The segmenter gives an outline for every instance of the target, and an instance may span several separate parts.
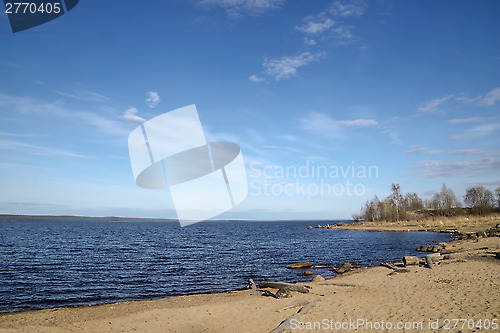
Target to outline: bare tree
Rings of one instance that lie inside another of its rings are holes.
[[[389,197],[392,206],[395,208],[396,212],[396,220],[399,221],[400,217],[402,201],[403,197],[402,197],[399,184],[392,184],[391,188],[392,192],[392,193]]]
[[[500,187],[498,187],[495,191],[496,198],[497,208],[500,208]]]
[[[408,210],[413,211],[415,211],[420,210],[424,208],[424,204],[421,198],[418,197],[417,193],[407,193],[405,196],[408,206]]]
[[[441,200],[441,204],[443,212],[446,215],[451,215],[452,211],[453,208],[460,207],[460,203],[457,199],[452,189],[447,187],[444,183],[442,187],[440,194]]]
[[[494,205],[494,201],[493,194],[490,190],[487,189],[483,186],[475,186],[477,187],[468,188],[464,197],[464,201],[466,205],[467,205],[471,208],[473,213],[479,214],[481,215],[487,213],[492,209]]]

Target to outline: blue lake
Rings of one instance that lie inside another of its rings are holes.
[[[264,280],[284,281],[291,278],[290,282],[309,281],[311,277],[299,277],[296,270],[289,270],[284,267],[298,261],[310,261],[317,265],[339,265],[346,261],[371,266],[387,260],[400,260],[405,255],[417,255],[415,248],[425,243],[449,241],[451,237],[446,234],[419,232],[375,232],[346,230],[306,229],[313,222],[205,222],[182,228],[177,223],[155,222],[55,222],[45,221],[7,222],[0,222],[0,312],[67,306],[95,305],[127,300],[152,299],[184,294],[240,289],[248,284],[247,279],[252,278],[257,282]],[[328,278],[335,274],[330,269],[318,269],[313,272]]]

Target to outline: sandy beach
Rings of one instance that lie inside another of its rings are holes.
[[[445,331],[450,332],[496,332],[500,313],[500,282],[500,260],[495,256],[500,250],[500,237],[453,241],[447,248],[454,253],[453,259],[443,260],[432,269],[421,266],[408,266],[397,271],[384,267],[361,268],[325,281],[308,283],[310,293],[291,292],[292,297],[279,299],[252,294],[251,290],[236,291],[217,294],[190,295],[150,301],[123,302],[109,305],[77,308],[62,308],[4,314],[0,315],[0,332],[272,332],[292,332],[375,331],[385,332],[403,327],[402,331],[427,332]],[[469,330],[468,325],[483,327]]]

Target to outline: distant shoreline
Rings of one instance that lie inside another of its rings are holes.
[[[151,218],[129,217],[107,216],[88,216],[66,215],[34,215],[12,214],[0,214],[0,221],[35,221],[33,220],[42,221],[79,222],[169,222],[178,223],[178,219]],[[353,220],[332,219],[322,219],[318,220],[312,219],[276,220],[268,219],[264,220],[228,219],[222,219],[220,220],[208,220],[202,222],[293,222],[327,223],[338,222],[348,222],[352,224]]]

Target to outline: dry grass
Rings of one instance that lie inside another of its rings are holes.
[[[417,230],[438,231],[456,229],[461,232],[472,232],[483,231],[492,227],[500,223],[500,214],[495,213],[484,216],[471,215],[447,217],[441,216],[431,217],[409,221],[400,221],[396,222],[384,221],[357,223],[353,225],[338,227],[343,229],[374,230],[413,231]]]

